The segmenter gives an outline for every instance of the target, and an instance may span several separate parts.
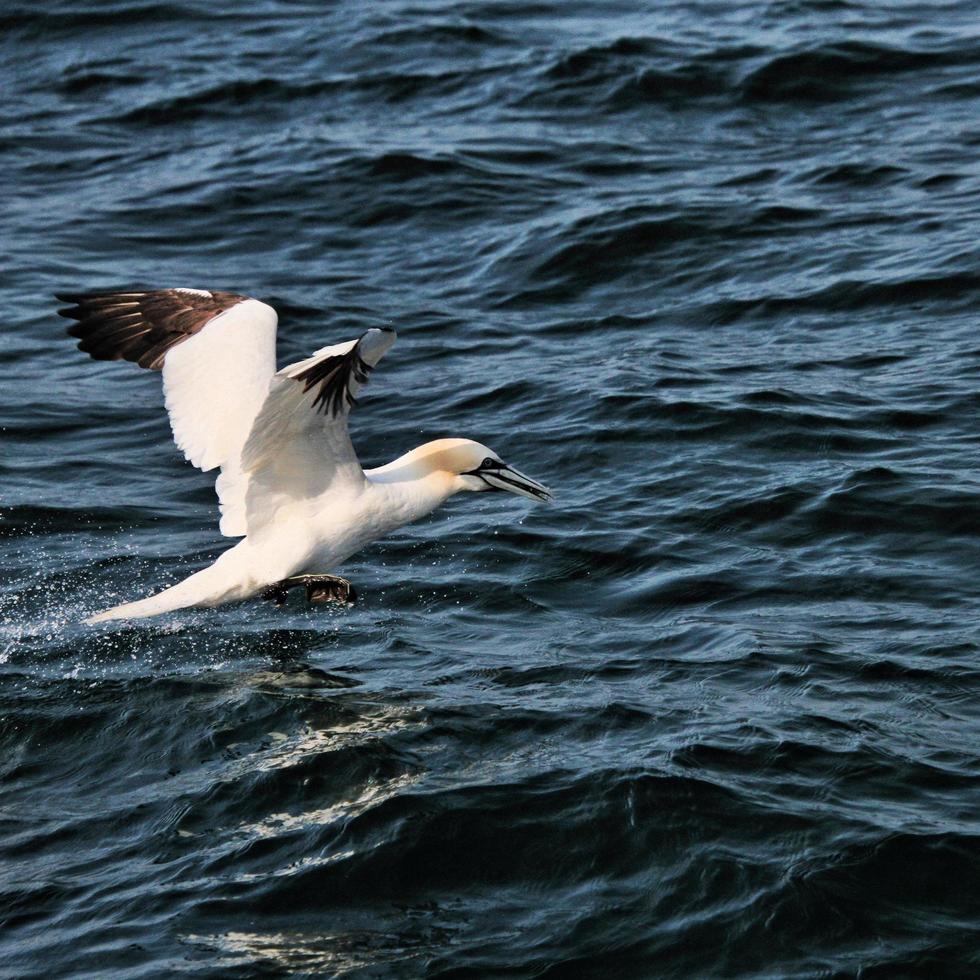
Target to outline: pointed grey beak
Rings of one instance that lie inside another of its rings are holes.
[[[546,501],[553,499],[553,495],[548,488],[506,464],[499,464],[491,468],[479,468],[474,472],[492,488],[509,492],[535,500]]]

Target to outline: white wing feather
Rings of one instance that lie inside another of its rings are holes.
[[[200,332],[168,351],[162,370],[165,401],[175,441],[190,462],[205,471],[222,467],[216,485],[222,516],[219,528],[227,536],[245,535],[245,484],[240,465],[241,453],[253,423],[265,399],[274,373],[277,314],[272,307],[250,298],[217,315]]]
[[[247,533],[251,534],[274,522],[278,512],[320,497],[332,488],[363,482],[365,478],[348,433],[350,403],[346,397],[339,399],[338,409],[332,413],[326,405],[317,407],[318,385],[304,391],[304,383],[298,377],[326,360],[354,353],[370,368],[377,364],[396,339],[395,331],[370,329],[358,340],[322,348],[306,359],[285,367],[273,377],[265,400],[256,418],[241,454],[241,468],[244,473]],[[346,388],[352,401],[361,386],[355,376],[350,376]]]

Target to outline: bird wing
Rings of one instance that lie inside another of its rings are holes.
[[[397,337],[392,329],[369,329],[360,339],[322,348],[308,358],[288,366],[276,374],[242,451],[241,466],[246,484],[246,524],[249,535],[272,523],[281,510],[304,504],[332,489],[357,488],[365,478],[348,433],[348,416],[361,386]]]
[[[222,467],[216,485],[222,515],[220,531],[227,536],[245,535],[244,483],[240,468],[241,451],[275,374],[276,310],[250,297],[228,292],[179,288],[149,291],[58,294],[58,298],[73,305],[58,312],[77,321],[67,332],[80,340],[78,347],[98,360],[129,360],[151,370],[162,370],[165,401],[176,444],[191,463],[205,471]]]

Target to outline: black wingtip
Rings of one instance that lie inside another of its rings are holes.
[[[127,289],[86,292],[59,292],[54,294],[57,300],[75,305],[58,309],[59,316],[78,321],[68,329],[69,335],[81,340],[80,349],[95,359],[126,359],[151,370],[160,370],[169,350],[205,328],[214,318],[247,298],[240,295],[218,291],[196,291],[169,289],[143,291]]]
[[[54,298],[61,302],[68,303],[75,305],[80,305],[100,294],[77,292],[59,292],[54,294]]]
[[[58,315],[64,317],[76,317],[81,305],[81,300],[77,295],[67,294],[55,294],[55,298],[62,303],[72,304],[73,305],[60,307],[57,311]]]
[[[320,386],[313,401],[313,409],[326,415],[336,417],[342,412],[345,401],[348,408],[356,407],[357,402],[350,390],[351,381],[364,385],[373,369],[359,355],[356,346],[345,354],[328,357],[295,376],[295,380],[304,383],[304,393],[315,387]]]

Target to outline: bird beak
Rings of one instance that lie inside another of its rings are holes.
[[[506,464],[501,464],[493,469],[485,469],[481,468],[475,471],[489,486],[496,490],[506,491],[538,501],[547,501],[553,499],[553,495],[548,488]]]

